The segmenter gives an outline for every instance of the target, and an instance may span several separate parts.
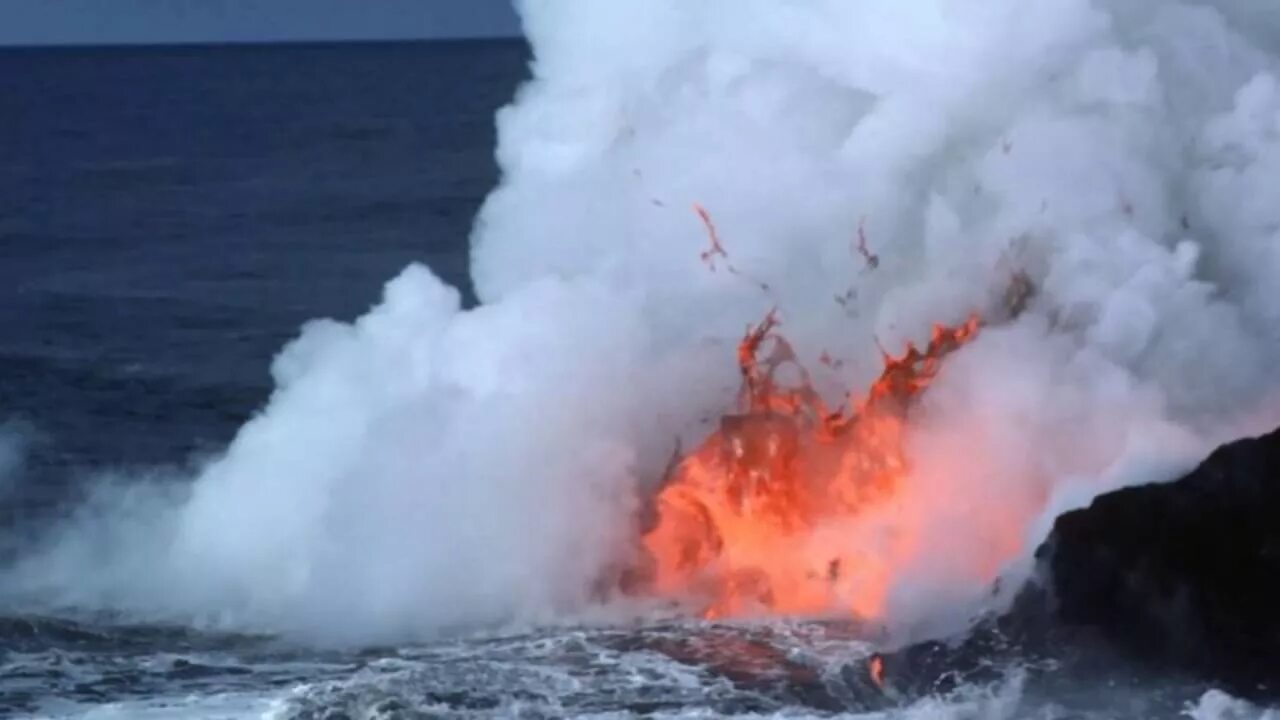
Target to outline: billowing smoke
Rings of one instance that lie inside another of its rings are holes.
[[[730,404],[738,378],[732,348],[746,326],[777,306],[788,338],[832,398],[875,377],[881,352],[978,311],[992,323],[951,360],[916,414],[909,449],[915,470],[898,503],[829,539],[870,548],[898,536],[891,621],[944,622],[985,596],[990,576],[1028,554],[1055,512],[1120,483],[1166,479],[1215,442],[1275,420],[1280,311],[1270,297],[1280,276],[1280,204],[1271,201],[1280,171],[1280,9],[1263,3],[1156,0],[922,0],[905,4],[850,0],[612,0],[606,3],[529,0],[520,6],[534,51],[533,78],[498,118],[503,179],[477,218],[472,273],[483,306],[471,311],[424,267],[411,267],[388,285],[382,303],[354,324],[316,321],[275,360],[276,394],[187,490],[110,492],[0,584],[23,599],[358,638],[425,632],[461,625],[535,619],[581,611],[636,538],[636,511],[678,443],[693,444]],[[714,221],[728,259],[712,254],[695,203]],[[1022,281],[1033,291],[1016,319],[1006,313],[1008,293]]]

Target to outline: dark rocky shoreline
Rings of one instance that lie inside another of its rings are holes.
[[[1125,488],[1096,498],[1089,507],[1061,515],[1040,554],[1052,581],[1054,610],[1061,623],[1094,627],[1110,642],[1143,661],[1186,671],[1252,695],[1280,696],[1280,432],[1245,439],[1220,447],[1193,472],[1172,483]]]
[[[962,639],[917,644],[883,655],[885,676],[914,691],[944,691],[958,683],[982,679],[996,667],[1015,662],[1032,667],[1040,664],[1074,674],[1089,673],[1092,666],[1123,663],[1133,675],[1158,675],[1214,685],[1241,697],[1264,702],[1280,701],[1280,434],[1279,430],[1260,437],[1243,439],[1218,448],[1193,471],[1176,481],[1132,487],[1101,495],[1088,506],[1059,516],[1046,542],[1038,549],[1039,581],[1023,590],[1007,613],[981,621]]]

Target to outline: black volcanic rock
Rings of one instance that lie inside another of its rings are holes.
[[[1042,565],[1039,579],[1022,590],[1007,613],[981,619],[962,636],[906,646],[880,656],[889,691],[881,700],[948,692],[966,684],[991,682],[1007,667],[1022,666],[1043,681],[1054,678],[1084,686],[1160,681],[1194,687],[1218,686],[1238,696],[1260,701],[1280,700],[1280,432],[1221,446],[1194,471],[1174,482],[1127,488],[1099,496],[1088,507],[1061,515],[1037,555]],[[873,709],[877,689],[862,681],[858,695]],[[852,669],[854,680],[866,673],[861,667]]]
[[[1276,696],[1280,689],[1280,430],[1265,436],[1242,440],[1219,448],[1192,473],[1174,482],[1127,488],[1097,497],[1089,507],[1061,515],[1040,552],[1056,595],[1055,614],[1062,624],[1091,627],[1116,646],[1152,665],[1185,671],[1254,696]]]

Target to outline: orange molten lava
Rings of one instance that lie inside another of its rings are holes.
[[[902,357],[884,356],[884,371],[864,398],[851,402],[852,412],[830,411],[814,391],[790,346],[775,332],[778,322],[773,312],[758,326],[749,330],[737,350],[743,383],[737,412],[722,418],[720,428],[674,467],[656,501],[657,523],[642,539],[649,556],[652,588],[661,595],[697,597],[705,602],[703,615],[709,619],[758,613],[813,614],[843,612],[862,617],[880,617],[893,568],[871,549],[834,548],[822,541],[822,529],[853,521],[866,509],[891,498],[908,472],[903,447],[905,415],[911,403],[934,379],[944,358],[977,334],[976,316],[957,328],[935,327],[926,349],[909,345]],[[778,369],[788,363],[799,369],[800,381],[787,387],[775,379]]]
[[[884,689],[884,669],[882,657],[877,654],[870,657],[868,668],[870,677],[874,684],[880,689]]]

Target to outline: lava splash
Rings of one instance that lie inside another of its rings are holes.
[[[870,508],[889,503],[909,472],[904,447],[905,420],[913,403],[935,378],[945,357],[973,338],[980,328],[977,315],[957,327],[935,326],[929,343],[922,349],[910,344],[900,357],[884,353],[884,370],[866,394],[833,411],[824,405],[791,347],[779,333],[776,313],[771,313],[758,325],[748,330],[737,351],[743,381],[736,411],[721,418],[720,427],[696,449],[673,465],[655,501],[655,523],[643,536],[650,586],[658,595],[697,598],[707,619],[763,613],[797,615],[840,613],[863,618],[880,618],[893,572],[893,554],[868,547],[850,551],[846,543],[828,541]],[[798,369],[800,380],[790,385],[779,382],[778,371],[786,365]]]

